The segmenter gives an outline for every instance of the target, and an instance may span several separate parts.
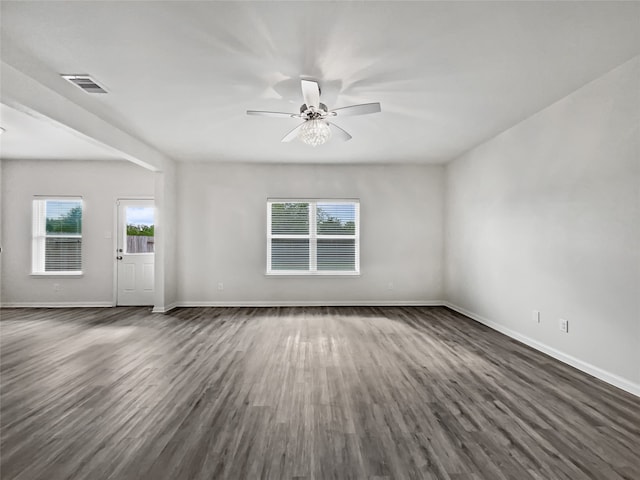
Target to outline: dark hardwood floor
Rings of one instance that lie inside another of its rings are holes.
[[[1,311],[0,471],[2,479],[227,479],[288,478],[499,479],[573,479],[615,480],[640,478],[640,399],[575,370],[445,308],[183,308],[166,315],[151,314],[144,308],[85,309],[6,309]]]

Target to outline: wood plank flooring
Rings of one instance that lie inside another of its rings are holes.
[[[1,311],[0,475],[2,479],[277,479],[507,479],[636,480],[640,478],[640,400],[444,308],[317,308],[182,308],[165,315],[151,314],[145,308],[83,309],[6,309]]]

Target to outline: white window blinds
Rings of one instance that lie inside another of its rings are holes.
[[[77,197],[47,198],[37,197],[33,202],[33,233],[32,266],[33,273],[40,274],[70,274],[82,274],[82,199]]]
[[[352,200],[331,200],[313,201],[291,200],[268,200],[267,263],[267,274],[359,274],[359,202]]]

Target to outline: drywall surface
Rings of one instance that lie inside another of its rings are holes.
[[[176,182],[176,169],[175,162],[166,161],[162,172],[155,172],[156,213],[157,215],[155,229],[156,242],[155,259],[155,299],[154,312],[165,312],[173,308],[177,302],[176,268],[177,238],[176,218],[177,213]]]
[[[576,364],[592,366],[591,371],[637,388],[640,380],[640,59],[636,57],[521,123],[448,164],[446,173],[445,216],[445,279],[446,297],[451,304],[504,330],[543,346]],[[569,320],[569,333],[560,332],[559,318]],[[532,310],[541,311],[540,324],[532,320]]]
[[[224,304],[259,305],[283,304],[422,303],[442,300],[443,166],[375,166],[208,164],[178,163],[178,296],[180,305]],[[360,202],[360,257],[361,275],[356,277],[266,277],[266,201],[270,198],[358,198]]]
[[[2,160],[2,232],[3,236],[2,287],[2,305],[110,305],[113,301],[115,201],[119,197],[154,197],[154,173],[124,161],[86,161]],[[83,276],[79,278],[31,276],[32,232],[32,202],[35,195],[54,196],[83,196]]]

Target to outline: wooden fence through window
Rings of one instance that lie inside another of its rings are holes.
[[[154,253],[154,236],[135,236],[127,235],[127,253]]]

